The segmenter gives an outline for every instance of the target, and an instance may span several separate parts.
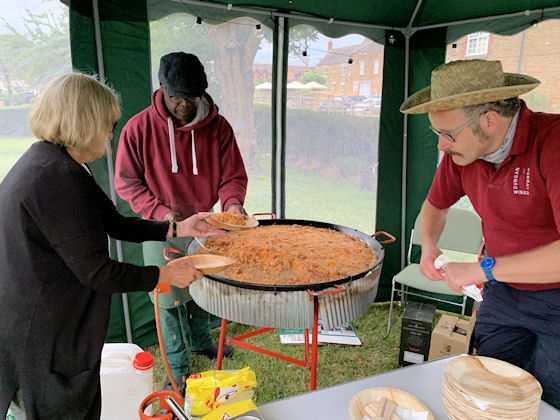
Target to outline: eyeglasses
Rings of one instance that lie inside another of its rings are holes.
[[[475,116],[468,121],[464,124],[455,130],[449,133],[437,130],[430,125],[430,129],[439,137],[439,136],[443,136],[452,142],[456,142],[455,137],[458,133],[468,126],[475,122],[478,118],[486,112],[486,111]]]
[[[184,101],[189,103],[192,105],[197,105],[200,100],[200,97],[192,97],[184,98],[173,96],[169,96],[171,102],[178,104],[182,103]]]

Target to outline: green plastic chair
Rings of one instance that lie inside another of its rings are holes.
[[[391,329],[391,321],[394,293],[398,292],[403,303],[406,295],[418,296],[424,298],[461,307],[461,318],[464,317],[468,297],[450,289],[444,281],[431,281],[420,273],[419,264],[411,262],[411,256],[413,245],[422,245],[420,231],[419,216],[417,216],[414,227],[411,232],[411,236],[408,251],[407,266],[393,277],[390,304],[390,309],[386,337]],[[480,217],[475,213],[470,211],[451,207],[448,212],[446,223],[440,239],[437,246],[443,251],[454,251],[472,255],[474,262],[481,254],[483,243],[483,237]],[[430,293],[452,296],[463,296],[461,303],[414,292],[410,288]]]

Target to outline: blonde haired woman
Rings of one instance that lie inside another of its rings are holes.
[[[3,313],[0,319],[0,354],[4,355],[0,368],[0,419],[5,416],[11,401],[17,395],[28,419],[99,419],[101,406],[99,374],[101,351],[107,332],[112,293],[152,290],[158,282],[184,288],[203,275],[187,261],[178,261],[163,267],[141,267],[112,260],[108,253],[107,236],[126,241],[164,240],[175,233],[179,236],[213,236],[225,233],[203,222],[204,212],[178,223],[157,222],[122,216],[95,182],[85,163],[103,156],[115,124],[121,114],[118,96],[113,90],[97,81],[95,77],[74,72],[53,80],[36,103],[30,115],[30,127],[38,139],[14,166],[0,185],[0,305]]]

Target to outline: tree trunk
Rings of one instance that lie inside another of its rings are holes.
[[[4,75],[4,79],[6,83],[7,92],[8,96],[8,103],[5,105],[9,105],[8,106],[13,104],[13,96],[12,85],[10,75],[8,70],[5,66],[2,60],[0,60],[0,67],[1,71]]]
[[[257,138],[253,110],[254,87],[252,66],[262,37],[255,34],[255,26],[249,23],[227,23],[211,27],[208,37],[214,42],[214,60],[213,73],[220,86],[222,98],[219,104],[221,113],[226,117],[232,126],[248,171],[253,172],[259,169],[258,159],[256,151],[257,145]]]

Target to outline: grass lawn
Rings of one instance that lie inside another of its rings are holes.
[[[317,173],[288,167],[286,179],[286,217],[292,219],[314,220],[343,225],[370,234],[375,233],[376,192],[359,188],[350,180],[346,178],[324,178]],[[249,174],[249,179],[245,207],[249,213],[256,213],[269,212],[271,208],[271,180],[269,167],[265,167],[261,172],[262,176]]]
[[[400,340],[401,316],[402,312],[397,303],[394,307],[391,332],[385,340],[382,339],[386,331],[389,303],[374,303],[364,314],[352,322],[361,341],[362,346],[346,346],[331,344],[318,346],[317,389],[319,389],[369,376],[398,368],[398,360]],[[236,347],[233,359],[224,359],[222,369],[235,370],[249,366],[255,371],[258,384],[255,394],[257,405],[309,391],[310,371],[274,358]],[[291,344],[287,345],[280,344],[277,330],[251,338],[246,342],[299,359],[304,359],[304,346]],[[160,354],[158,345],[146,347],[154,356],[154,390],[162,389],[166,374]],[[193,373],[215,369],[215,362],[202,356],[193,355]],[[254,327],[229,322],[227,332],[228,337],[254,330]],[[212,331],[217,341],[219,334],[219,328]],[[443,312],[437,310],[434,325]]]
[[[3,179],[11,168],[19,158],[29,147],[33,143],[38,140],[35,138],[19,138],[0,137],[0,181]]]

